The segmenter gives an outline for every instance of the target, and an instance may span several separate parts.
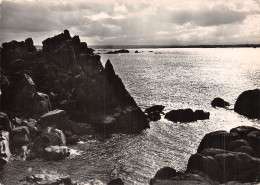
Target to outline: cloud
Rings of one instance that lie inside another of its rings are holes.
[[[133,0],[129,1],[121,0],[72,0],[68,1],[62,0],[4,0],[1,4],[1,42],[13,40],[23,40],[27,37],[33,37],[36,44],[41,44],[42,40],[59,33],[65,29],[69,29],[72,35],[76,34],[80,36],[82,40],[88,42],[89,45],[98,44],[200,44],[208,42],[212,44],[221,43],[258,42],[257,38],[260,38],[260,4],[258,0],[250,0],[246,1],[240,0],[220,0],[216,1],[200,0],[193,1],[185,0],[163,0],[159,1],[153,0]]]

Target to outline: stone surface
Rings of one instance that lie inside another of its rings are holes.
[[[0,112],[0,127],[2,127],[2,129],[7,131],[10,132],[13,128],[13,126],[9,119],[8,115],[6,113],[2,112]]]
[[[64,110],[60,110],[56,109],[56,110],[51,111],[41,116],[39,120],[39,124],[41,124],[44,128],[50,126],[54,126],[59,129],[62,130],[67,130],[69,126],[68,125],[68,119],[65,111]]]
[[[0,169],[8,162],[11,156],[11,154],[9,146],[9,132],[4,131],[0,130]]]
[[[214,98],[214,99],[211,103],[212,107],[216,108],[217,107],[226,108],[224,107],[230,106],[230,103],[227,102],[221,98],[217,97],[218,98]]]
[[[116,179],[114,179],[109,182],[108,185],[124,185],[124,181],[123,183],[122,179],[118,178]]]
[[[196,110],[195,112],[191,109],[179,109],[177,110],[172,110],[169,112],[165,114],[165,118],[171,121],[176,122],[191,122],[199,120],[209,119],[210,114],[209,112],[205,112],[202,110]]]
[[[244,91],[241,95],[240,93],[239,97],[238,97],[234,107],[234,111],[249,118],[260,118],[260,91],[259,89],[255,89],[253,90]]]

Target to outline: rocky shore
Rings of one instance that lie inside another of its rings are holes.
[[[30,159],[39,157],[43,157],[49,160],[60,160],[70,155],[70,149],[65,145],[77,143],[81,135],[92,135],[104,138],[108,137],[114,133],[139,133],[144,129],[149,128],[149,122],[142,110],[137,105],[135,101],[128,92],[119,76],[115,74],[113,67],[110,61],[103,67],[100,61],[100,56],[93,53],[93,49],[89,48],[86,43],[80,41],[78,36],[71,37],[69,31],[65,30],[64,32],[51,38],[44,40],[42,50],[37,51],[31,38],[21,42],[14,41],[2,44],[1,53],[1,106],[0,121],[1,139],[0,143],[1,155],[0,157],[1,167],[8,162],[12,152],[22,156],[26,159]]]

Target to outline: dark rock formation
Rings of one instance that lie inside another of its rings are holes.
[[[65,158],[69,156],[70,155],[70,151],[68,147],[66,146],[49,146],[44,149],[43,154],[44,158],[48,160],[60,160]]]
[[[234,107],[234,111],[249,118],[260,118],[260,90],[258,89],[254,89],[256,90],[251,90],[245,91],[241,94],[238,97]]]
[[[146,113],[149,119],[149,120],[153,121],[157,121],[161,119],[161,115],[160,114],[164,113],[162,112],[165,107],[166,106],[159,105],[155,105],[150,107],[146,109],[145,108],[145,113]]]
[[[174,170],[171,170],[173,174],[166,178],[169,180],[161,180],[160,178],[156,178],[157,174],[151,181],[151,184],[190,184],[194,183],[199,184],[218,184],[222,183],[227,184],[239,184],[243,183],[256,184],[260,182],[260,153],[258,153],[260,146],[259,140],[260,136],[260,130],[253,127],[247,127],[243,126],[232,129],[230,133],[223,131],[217,131],[205,135],[200,144],[196,154],[191,156],[188,162],[186,172],[181,175],[178,171],[175,176]],[[200,180],[192,178],[198,176]],[[156,173],[164,171],[163,168]],[[207,180],[205,181],[205,176]]]
[[[123,183],[122,179],[118,178],[116,179],[114,179],[109,182],[108,185],[124,185],[124,181]]]
[[[15,128],[11,131],[10,136],[11,142],[11,146],[15,148],[18,148],[29,143],[30,141],[29,135],[30,133],[28,127],[24,126],[20,126]]]
[[[136,53],[140,53],[137,49],[135,52]]]
[[[110,51],[105,54],[112,54],[125,53],[130,53],[129,50],[122,49],[120,50]]]
[[[221,98],[217,97],[218,98],[214,98],[214,99],[211,103],[212,107],[216,108],[217,107],[226,108],[224,107],[230,106],[230,103],[227,102]]]
[[[5,61],[5,65],[1,66],[1,71],[6,80],[1,80],[1,84],[5,84],[1,96],[4,101],[4,105],[1,109],[12,113],[12,117],[37,118],[42,117],[39,122],[45,126],[54,125],[50,120],[48,125],[42,116],[53,109],[65,110],[68,117],[55,122],[55,127],[64,130],[69,130],[74,127],[66,122],[68,119],[74,122],[84,123],[91,126],[102,133],[114,133],[118,132],[131,133],[141,132],[144,128],[149,128],[149,124],[144,114],[130,95],[119,77],[115,73],[112,65],[109,60],[104,68],[100,61],[100,55],[93,55],[93,49],[89,48],[86,43],[81,42],[78,36],[71,37],[69,31],[66,29],[63,33],[47,39],[43,41],[43,49],[39,51],[34,48],[32,39],[28,39],[24,42],[12,42],[3,44],[3,52],[1,49],[1,55]],[[112,115],[118,121],[119,127],[110,124],[106,124],[103,119]],[[124,50],[120,50],[116,53],[124,53],[130,51]]]
[[[179,109],[177,110],[173,110],[165,114],[165,118],[171,121],[176,122],[191,122],[199,120],[209,119],[210,112],[205,112],[202,110],[196,110],[195,112],[191,109]]]

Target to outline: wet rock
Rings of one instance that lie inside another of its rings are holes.
[[[69,156],[70,155],[70,151],[68,147],[64,146],[50,146],[45,148],[43,154],[44,158],[46,158],[48,160],[60,160],[65,158]]]
[[[54,126],[61,130],[67,130],[69,128],[68,123],[68,119],[65,111],[63,110],[56,109],[56,110],[51,111],[41,116],[41,118],[39,120],[39,124],[41,124],[44,128],[50,126]]]
[[[124,181],[123,183],[122,179],[118,178],[116,179],[114,179],[109,182],[108,185],[124,185]]]
[[[199,120],[209,119],[210,112],[205,112],[201,110],[196,110],[194,113],[192,109],[179,109],[177,110],[172,110],[169,112],[165,114],[165,118],[171,121],[176,122],[191,122]]]
[[[218,154],[228,153],[231,152],[226,150],[215,148],[208,148],[204,149],[201,153],[200,151],[200,154],[207,157],[208,156],[214,157],[214,156]]]
[[[209,119],[210,113],[209,112],[205,112],[202,110],[197,110],[193,113],[195,114],[195,119],[198,120],[202,120]]]
[[[242,147],[238,147],[233,150],[235,152],[239,152],[247,154],[251,156],[255,157],[255,152],[251,147],[247,146],[240,146]]]
[[[200,144],[197,151],[199,153],[203,150],[207,148],[212,148],[225,149],[223,150],[228,149],[229,145],[231,142],[236,140],[240,138],[239,134],[233,132],[229,133],[225,131],[215,131],[217,132],[212,132],[208,134],[205,135],[200,143]]]
[[[240,93],[239,97],[238,97],[234,107],[234,111],[249,118],[260,118],[260,91],[259,89],[255,89],[253,90],[244,91],[241,95]]]
[[[218,98],[214,98],[214,99],[211,103],[212,107],[216,108],[217,107],[226,108],[224,107],[230,106],[230,103],[227,102],[221,98],[217,97]]]
[[[11,154],[9,146],[9,132],[8,132],[1,130],[0,131],[0,169],[9,161]]]
[[[161,115],[160,115],[165,107],[166,106],[159,105],[155,105],[151,107],[150,107],[146,109],[145,108],[145,113],[149,114],[148,115],[149,120],[153,121],[157,121],[161,119]]]
[[[175,176],[177,175],[177,174],[176,170],[170,167],[166,167],[168,166],[164,167],[157,171],[154,177],[154,179],[170,179]]]
[[[66,185],[70,185],[74,184],[71,180],[69,176],[66,176],[51,172],[50,173],[46,172],[41,173],[43,174],[36,174],[28,176],[24,179],[20,181],[23,185],[33,185],[37,184],[46,185],[58,185],[62,184]]]
[[[4,128],[2,129],[9,132],[13,129],[13,126],[10,120],[9,119],[8,115],[6,113],[0,112],[0,127]]]

